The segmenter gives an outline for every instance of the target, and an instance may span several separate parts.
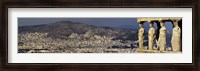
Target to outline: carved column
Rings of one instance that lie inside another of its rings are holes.
[[[144,30],[143,23],[145,22],[139,22],[139,25],[138,36],[139,45],[139,49],[143,50],[144,49],[143,45],[144,41]]]
[[[179,26],[178,25],[178,20],[172,20],[173,22],[174,27],[172,33],[172,38],[171,43],[172,47],[172,51],[176,52],[180,51],[181,47],[181,30]]]
[[[166,28],[164,24],[164,21],[161,20],[160,23],[161,29],[160,27],[159,34],[159,38],[157,42],[157,49],[158,47],[160,51],[164,51],[166,48]]]
[[[155,29],[153,25],[153,22],[149,21],[151,22],[148,22],[150,26],[150,28],[148,32],[148,49],[151,50],[153,49],[154,45],[155,33]]]

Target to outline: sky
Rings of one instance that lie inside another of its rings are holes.
[[[77,22],[93,25],[98,26],[102,26],[111,27],[118,28],[133,29],[139,29],[137,21],[137,18],[18,18],[18,26],[24,26],[37,25],[46,24],[62,21],[66,21]],[[168,31],[170,32],[172,31],[172,27],[173,27],[171,23],[172,22],[165,22],[165,25]],[[145,30],[148,30],[149,29],[149,25],[146,21],[146,23],[144,23]],[[154,24],[154,27],[157,28],[156,24]]]

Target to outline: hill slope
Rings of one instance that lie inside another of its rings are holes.
[[[49,33],[50,38],[51,37],[58,38],[62,38],[68,36],[70,36],[72,33],[83,34],[87,32],[91,32],[95,34],[96,35],[103,36],[107,36],[114,37],[114,39],[131,40],[137,40],[137,30],[133,30],[123,29],[107,27],[101,27],[85,24],[77,22],[65,21],[59,21],[61,22],[57,22],[48,24],[39,25],[29,26],[20,26],[19,29],[19,33],[36,32]]]

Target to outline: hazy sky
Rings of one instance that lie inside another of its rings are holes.
[[[75,22],[79,22],[92,25],[99,26],[104,26],[111,27],[120,28],[135,29],[139,29],[137,21],[137,18],[18,18],[18,26],[24,26],[35,25],[46,24],[53,23],[61,21],[68,21]],[[170,22],[166,22],[165,25],[167,29],[171,32],[172,27],[173,27],[171,23]],[[148,23],[146,23],[144,24],[145,30],[148,30],[149,26]],[[156,27],[157,29],[156,24],[153,24],[155,25],[155,29]]]

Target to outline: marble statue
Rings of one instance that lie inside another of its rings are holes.
[[[152,50],[154,46],[155,33],[155,30],[153,26],[153,23],[150,23],[150,28],[148,32],[148,46],[149,48],[147,49]]]
[[[159,37],[157,43],[157,49],[158,47],[160,51],[164,51],[166,47],[166,30],[165,26],[163,22],[160,23],[161,27],[159,31]]]
[[[172,38],[171,43],[172,47],[172,51],[176,52],[180,51],[181,43],[181,30],[178,25],[178,24],[177,20],[175,23],[174,21],[174,25],[175,27],[173,29],[172,34]]]
[[[138,39],[139,39],[139,49],[144,49],[143,45],[144,41],[144,31],[143,24],[139,24]]]

